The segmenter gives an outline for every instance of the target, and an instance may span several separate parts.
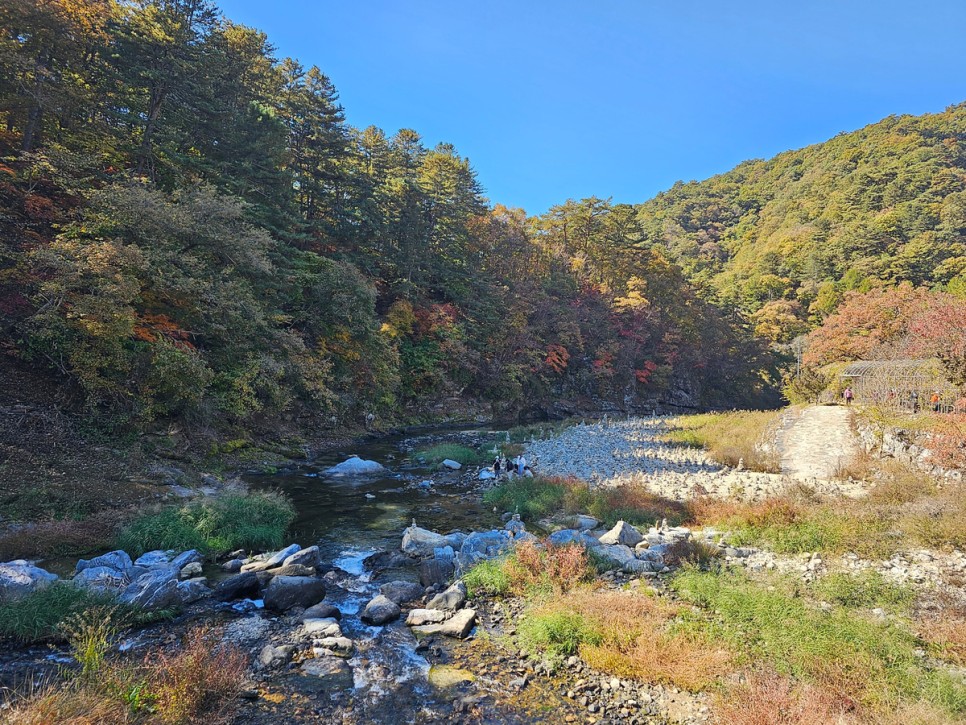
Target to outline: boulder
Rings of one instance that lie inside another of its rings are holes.
[[[383,595],[378,595],[367,604],[361,616],[362,621],[374,625],[381,625],[394,620],[400,616],[400,609],[398,605]]]
[[[178,582],[177,586],[178,594],[182,604],[188,604],[209,596],[212,594],[212,590],[207,586],[207,579],[204,577],[198,577]]]
[[[453,550],[459,550],[467,537],[466,533],[458,532],[452,532],[444,536],[446,546],[452,547]]]
[[[462,464],[454,460],[450,459],[444,459],[441,463],[442,466],[448,469],[453,470],[459,470],[462,468]]]
[[[85,569],[96,567],[107,567],[121,572],[125,572],[133,567],[133,563],[129,555],[125,552],[121,550],[116,550],[93,558],[89,560],[81,559],[77,562],[75,572],[79,573]]]
[[[243,572],[227,578],[218,583],[214,590],[214,597],[221,601],[228,601],[234,599],[248,597],[256,595],[259,591],[260,585],[258,577],[255,572]]]
[[[343,657],[347,657],[351,655],[354,649],[354,644],[351,640],[343,636],[331,636],[320,639],[314,642],[313,653],[317,656],[334,655]]]
[[[445,537],[436,533],[413,525],[405,529],[402,540],[401,549],[404,553],[412,556],[427,557],[434,555],[434,550],[448,545]]]
[[[343,658],[335,656],[323,656],[310,659],[303,662],[300,668],[301,674],[306,677],[318,678],[323,683],[325,687],[334,690],[353,687],[353,671]]]
[[[200,576],[203,571],[201,562],[193,561],[181,568],[179,575],[182,579],[189,579]]]
[[[564,546],[570,544],[579,544],[585,548],[596,548],[600,546],[600,542],[587,532],[570,529],[564,529],[550,534],[548,541],[555,546]]]
[[[508,531],[515,535],[525,531],[526,529],[525,525],[518,514],[514,514],[512,518],[507,522],[504,528]]]
[[[513,535],[513,543],[517,544],[525,542],[535,543],[539,542],[539,537],[536,536],[526,531],[521,531]]]
[[[420,626],[428,624],[433,624],[442,622],[450,616],[450,613],[438,610],[421,608],[419,609],[414,609],[409,612],[405,623],[409,626]]]
[[[135,567],[143,567],[148,569],[160,566],[166,566],[170,564],[171,560],[175,555],[175,550],[156,550],[145,553],[133,562]]]
[[[634,551],[628,547],[623,545],[612,545],[610,546],[599,546],[594,551],[597,556],[613,568],[623,568],[630,562],[640,561],[635,556]],[[631,566],[637,566],[632,564]]]
[[[288,557],[300,551],[301,547],[297,544],[293,544],[263,559],[251,561],[243,565],[241,569],[242,572],[257,572],[277,567],[283,563]]]
[[[380,586],[380,593],[387,598],[397,604],[401,604],[419,599],[423,596],[425,590],[423,586],[415,582],[401,581],[394,581]]]
[[[476,612],[472,609],[462,609],[445,621],[438,623],[414,626],[412,630],[415,634],[424,636],[438,634],[459,638],[465,638],[471,631],[476,621]]]
[[[300,576],[304,577],[317,575],[317,570],[313,567],[309,567],[297,564],[295,565],[286,565],[263,572],[258,572],[258,574],[265,574],[273,576]]]
[[[376,461],[362,459],[357,456],[353,456],[345,461],[329,468],[323,472],[328,475],[372,475],[382,473],[387,469]]]
[[[663,564],[664,562],[664,557],[660,551],[647,547],[646,542],[643,542],[635,548],[636,557],[642,560]]]
[[[581,514],[573,517],[569,522],[573,528],[583,531],[591,530],[596,528],[600,525],[600,521],[594,517],[589,515]]]
[[[634,547],[644,539],[643,535],[632,526],[621,520],[609,531],[599,538],[599,542],[604,545],[621,545],[629,547]]]
[[[489,468],[485,468],[479,471],[478,478],[480,480],[493,480],[497,478],[496,472]]]
[[[225,562],[221,565],[222,570],[231,573],[236,573],[240,572],[243,565],[245,563],[243,559],[233,559]]]
[[[332,636],[341,636],[342,632],[339,624],[337,620],[333,618],[315,618],[311,619],[307,619],[303,621],[302,634],[323,637]]]
[[[0,602],[11,601],[22,597],[34,591],[45,587],[58,580],[58,576],[31,564],[24,560],[16,560],[0,564]]]
[[[178,570],[172,567],[153,569],[140,576],[125,589],[120,596],[120,602],[147,610],[162,609],[182,604],[181,593],[178,588]]]
[[[366,571],[372,571],[413,566],[417,561],[399,551],[379,551],[365,558],[362,563],[363,567]]]
[[[420,584],[426,587],[445,584],[452,578],[455,572],[455,564],[452,558],[435,558],[425,559],[419,564],[418,572]]]
[[[175,567],[180,570],[189,565],[196,563],[200,565],[204,561],[204,557],[199,551],[192,549],[184,552],[175,557],[171,562],[171,566]]]
[[[449,588],[433,597],[427,604],[427,609],[434,609],[446,611],[455,611],[463,607],[467,598],[467,592],[465,584],[461,581],[453,583]]]
[[[462,568],[467,569],[480,560],[496,558],[510,549],[512,541],[510,532],[503,530],[492,530],[487,532],[475,532],[466,537],[460,549],[459,562]]]
[[[330,618],[336,620],[341,620],[341,611],[336,607],[330,604],[321,602],[305,609],[300,618],[303,622],[312,619]]]
[[[292,645],[274,646],[268,643],[260,652],[258,658],[259,663],[264,667],[275,667],[285,665],[291,660],[296,648]]]
[[[75,584],[104,592],[117,592],[123,589],[130,583],[130,579],[122,572],[107,566],[95,566],[83,569],[76,574],[72,580]]]
[[[285,611],[295,606],[307,607],[320,601],[325,595],[325,588],[322,580],[314,577],[294,576],[275,576],[264,591],[264,602],[266,607],[278,611]]]
[[[283,560],[282,565],[284,567],[297,565],[312,568],[317,568],[321,564],[319,547],[317,545],[301,549],[292,554]]]

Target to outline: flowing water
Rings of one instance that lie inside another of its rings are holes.
[[[403,531],[414,519],[419,526],[442,532],[484,530],[499,525],[499,517],[482,503],[476,491],[476,482],[455,472],[442,472],[412,459],[411,452],[443,439],[491,446],[501,435],[497,430],[429,431],[418,437],[389,437],[320,456],[310,464],[274,475],[248,475],[247,482],[254,487],[278,489],[292,499],[298,513],[289,537],[303,546],[317,544],[328,568],[326,600],[342,611],[342,630],[356,645],[354,656],[349,659],[354,681],[350,696],[356,713],[378,723],[427,722],[454,698],[450,688],[434,686],[429,681],[430,663],[418,652],[415,638],[401,620],[379,628],[364,625],[357,616],[385,581],[418,579],[413,567],[377,573],[367,572],[362,560],[378,551],[398,552]],[[388,470],[375,476],[331,476],[325,471],[353,454],[381,463]],[[291,675],[291,685],[304,688],[306,678]],[[330,691],[319,695],[338,699],[347,693]]]

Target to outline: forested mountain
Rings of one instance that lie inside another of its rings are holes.
[[[489,204],[467,159],[446,143],[427,149],[413,130],[355,129],[346,124],[335,88],[322,71],[278,56],[263,33],[226,20],[208,0],[6,0],[0,6],[0,210],[0,324],[3,363],[46,371],[54,397],[100,424],[141,429],[172,419],[217,429],[283,416],[318,422],[360,420],[371,414],[404,417],[454,397],[491,404],[496,414],[545,411],[558,400],[644,404],[727,405],[770,401],[773,360],[739,320],[698,297],[660,244],[647,245],[635,209],[594,200],[563,205],[543,218],[529,219],[521,212]]]
[[[781,154],[768,161],[749,161],[726,173],[701,182],[680,184],[637,207],[645,244],[662,245],[707,297],[750,316],[761,336],[782,343],[822,322],[841,302],[843,293],[907,281],[966,295],[966,103],[937,114],[891,117],[855,132],[840,135],[824,143]]]

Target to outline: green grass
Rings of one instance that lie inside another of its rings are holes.
[[[418,460],[422,460],[431,464],[438,464],[447,459],[454,460],[464,465],[477,465],[483,461],[483,456],[479,452],[472,448],[458,444],[448,443],[442,443],[417,451],[413,456]]]
[[[815,596],[829,602],[841,605],[848,608],[872,608],[879,607],[893,612],[905,614],[909,612],[915,599],[915,592],[909,587],[887,581],[880,573],[873,570],[868,570],[856,573],[833,573],[825,575],[814,584],[812,589]]]
[[[887,711],[903,701],[914,702],[923,698],[954,716],[966,716],[966,686],[954,681],[947,673],[928,669],[916,652],[921,643],[900,625],[880,622],[847,606],[835,606],[828,612],[808,603],[787,580],[775,579],[770,586],[750,581],[745,575],[732,571],[704,572],[689,568],[681,570],[671,582],[672,589],[683,599],[705,609],[707,632],[729,644],[736,652],[744,652],[749,663],[767,663],[780,672],[844,691],[874,710]],[[865,586],[836,581],[829,588],[850,603],[898,596],[870,580]]]
[[[463,580],[467,588],[468,597],[474,598],[481,595],[502,596],[510,592],[511,580],[505,566],[505,559],[497,559],[485,560],[478,563],[464,575]]]
[[[235,549],[267,550],[281,547],[284,543],[284,534],[296,515],[290,502],[278,493],[254,492],[245,494],[231,494],[208,500],[192,502],[181,507],[166,508],[137,518],[122,529],[117,538],[116,546],[135,556],[151,550],[164,549],[186,550],[193,548],[211,554],[221,553]]]
[[[86,589],[74,586],[66,582],[56,582],[51,585],[33,592],[22,598],[11,602],[0,604],[0,636],[28,643],[56,639],[61,636],[60,629],[61,624],[70,617],[92,608],[114,604],[114,598],[108,595],[96,594]]]
[[[550,479],[539,477],[529,478],[515,478],[497,485],[484,494],[484,502],[506,512],[519,513],[526,520],[534,520],[560,513],[573,514],[591,514],[610,528],[620,519],[637,526],[651,525],[654,521],[665,518],[674,526],[687,519],[687,511],[683,504],[656,496],[641,487],[627,486],[611,489],[594,490],[579,481]]]
[[[578,613],[566,611],[554,611],[526,613],[519,623],[518,629],[521,640],[526,648],[532,651],[538,651],[558,657],[576,654],[582,644],[601,644],[602,635]]]

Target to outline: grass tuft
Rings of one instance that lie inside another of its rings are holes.
[[[269,492],[252,492],[245,494],[231,494],[208,500],[193,502],[180,507],[165,508],[135,519],[122,529],[116,540],[116,547],[136,556],[150,550],[165,549],[187,550],[193,548],[209,553],[220,553],[240,548],[259,550],[275,549],[283,546],[285,533],[296,514],[290,502],[280,494]]]
[[[446,459],[454,460],[464,465],[479,465],[483,460],[483,455],[474,449],[463,445],[452,443],[442,443],[417,451],[413,456],[418,460],[423,460],[427,463],[435,465]]]
[[[64,638],[61,626],[66,620],[87,610],[109,606],[115,602],[110,595],[97,594],[65,582],[55,582],[49,586],[35,591],[17,600],[0,604],[0,636],[11,638],[24,643],[47,641]]]

